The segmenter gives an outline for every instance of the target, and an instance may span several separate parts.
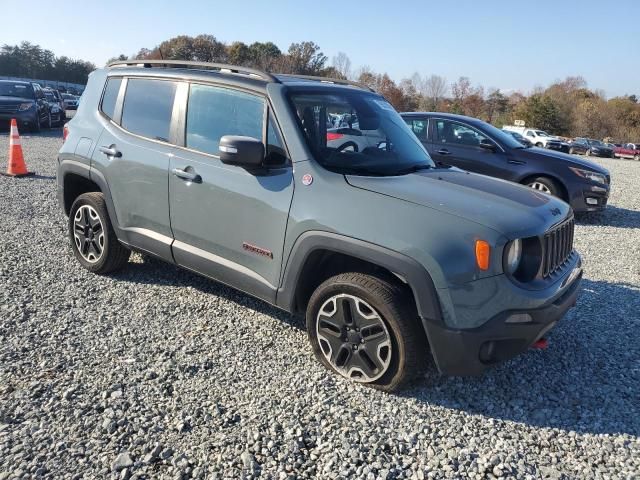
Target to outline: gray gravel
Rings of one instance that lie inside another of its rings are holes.
[[[577,246],[584,256],[586,274],[580,303],[551,334],[547,351],[532,351],[477,378],[441,378],[433,373],[401,395],[390,395],[349,384],[330,374],[313,359],[301,321],[235,291],[160,262],[135,255],[125,272],[102,278],[84,271],[73,258],[66,240],[65,220],[55,200],[55,155],[61,140],[50,133],[37,137],[22,136],[27,163],[39,176],[20,180],[0,177],[0,479],[27,477],[66,478],[427,478],[640,478],[640,162],[619,160],[595,160],[611,169],[614,185],[610,208],[602,215],[582,219],[577,228]],[[0,134],[0,168],[6,168],[7,134]]]

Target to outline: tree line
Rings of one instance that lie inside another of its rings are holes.
[[[0,76],[10,76],[82,84],[86,84],[89,73],[97,68],[93,63],[81,60],[71,59],[65,56],[58,57],[51,51],[25,41],[18,45],[13,46],[5,44],[0,49]]]
[[[603,91],[589,89],[583,77],[568,77],[545,88],[537,88],[529,95],[476,85],[466,76],[451,82],[439,75],[422,75],[417,73],[396,83],[387,73],[376,72],[367,66],[354,70],[347,54],[340,52],[330,60],[318,45],[310,41],[292,43],[285,52],[272,42],[256,42],[249,44],[238,41],[230,43],[220,42],[214,35],[203,34],[195,36],[182,35],[168,39],[151,48],[142,48],[131,56],[123,54],[108,61],[134,59],[168,59],[226,63],[265,70],[270,72],[325,76],[356,81],[369,87],[381,94],[399,111],[429,110],[462,114],[483,119],[499,127],[513,123],[515,119],[524,120],[527,125],[546,130],[554,134],[570,137],[584,136],[593,138],[640,142],[640,104],[635,94],[606,99]],[[28,42],[15,46],[4,45],[0,50],[0,75],[27,77],[86,84],[87,76],[95,67],[93,63],[56,56],[50,51]]]

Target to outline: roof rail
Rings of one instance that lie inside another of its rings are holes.
[[[330,83],[342,85],[347,85],[354,86],[371,91],[372,92],[376,92],[371,88],[358,82],[353,81],[344,79],[340,79],[328,77],[306,75],[288,74],[278,74],[279,77],[296,78],[307,80],[312,80],[321,82],[326,83]]]
[[[157,60],[135,59],[133,60],[125,60],[112,62],[107,65],[108,68],[122,66],[133,66],[140,65],[146,68],[159,67],[188,68],[202,68],[215,69],[223,73],[227,71],[230,73],[241,74],[258,77],[266,81],[280,83],[276,77],[269,73],[259,70],[251,68],[217,63],[176,60]]]

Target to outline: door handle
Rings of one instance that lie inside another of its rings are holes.
[[[446,149],[443,148],[439,150],[438,149],[437,153],[442,155],[446,155],[450,154],[450,151]]]
[[[110,157],[114,157],[118,158],[122,156],[121,152],[114,147],[112,146],[100,146],[99,148],[100,152]]]
[[[172,168],[172,174],[180,178],[191,181],[195,183],[199,183],[201,179],[200,175],[192,171],[183,170],[178,168],[174,168],[173,170]]]

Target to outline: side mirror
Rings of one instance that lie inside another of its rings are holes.
[[[221,137],[219,145],[220,159],[224,164],[235,165],[250,168],[260,167],[263,163],[265,155],[265,148],[263,143],[259,140],[252,137],[240,136],[226,135]]]
[[[494,151],[496,150],[496,148],[495,144],[485,139],[485,140],[480,141],[479,146],[479,147],[487,150]]]

